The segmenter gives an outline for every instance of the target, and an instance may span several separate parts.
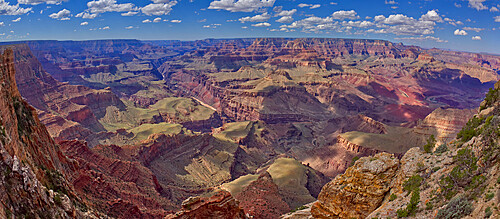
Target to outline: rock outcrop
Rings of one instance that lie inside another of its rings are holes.
[[[316,218],[365,218],[380,205],[390,188],[391,183],[398,169],[399,163],[398,159],[391,155],[386,153],[378,154],[373,157],[365,157],[358,160],[353,167],[349,168],[344,174],[338,176],[331,182],[324,186],[318,198],[318,202],[313,205],[311,211],[312,215]]]
[[[244,209],[245,213],[256,218],[277,218],[281,215],[291,210],[287,203],[283,201],[281,195],[280,197],[278,186],[274,183],[272,177],[267,171],[261,174],[257,180],[252,182],[241,192],[235,197],[240,203],[240,207]]]
[[[165,216],[168,219],[188,219],[192,218],[223,219],[243,219],[247,218],[243,210],[238,206],[238,202],[233,198],[229,192],[222,190],[214,191],[213,195],[206,197],[192,197],[186,200],[182,204],[182,209],[177,213]]]

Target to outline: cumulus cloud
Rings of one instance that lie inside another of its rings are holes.
[[[69,10],[65,9],[62,10],[56,13],[54,13],[48,16],[51,17],[49,18],[60,20],[70,20],[71,12]]]
[[[285,23],[290,23],[294,21],[295,20],[291,17],[293,16],[285,16],[283,17],[282,17],[277,20],[276,21],[276,22]]]
[[[290,16],[294,15],[297,11],[297,9],[294,9],[290,10],[283,10],[281,11],[275,15],[276,17],[281,16]]]
[[[89,24],[88,22],[83,22],[79,25],[84,26],[85,26]]]
[[[421,16],[420,20],[425,21],[426,21],[443,22],[442,18],[439,15],[436,10],[430,10],[425,14]]]
[[[251,16],[253,17],[247,16],[249,17],[243,17],[238,20],[242,23],[249,22],[263,22],[268,20],[272,17],[266,12],[264,13],[259,15]]]
[[[31,11],[33,9],[31,8],[23,8],[19,7],[19,4],[15,5],[10,5],[10,3],[9,2],[5,2],[5,0],[0,0],[0,15],[20,15],[25,14]]]
[[[468,0],[469,3],[468,6],[475,9],[479,11],[480,10],[486,10],[489,8],[482,3],[486,1],[487,0]]]
[[[297,6],[301,8],[308,7],[310,8],[308,9],[314,9],[319,8],[322,6],[319,4],[308,4],[302,3]]]
[[[472,31],[479,32],[483,30],[484,30],[484,28],[480,28],[468,27],[464,27],[463,29],[468,31]]]
[[[136,10],[136,9],[135,5],[131,3],[117,4],[117,0],[94,0],[96,1],[91,1],[87,3],[88,9],[90,13],[96,14],[108,12],[123,12]]]
[[[149,19],[145,19],[147,20],[143,20],[142,23],[149,23],[153,22]]]
[[[176,23],[180,23],[183,21],[181,20],[172,20],[169,22]]]
[[[394,5],[395,4],[399,4],[393,0],[388,1],[386,0],[385,0],[385,4]]]
[[[135,15],[139,13],[138,11],[130,11],[128,12],[120,14],[123,16],[131,16]]]
[[[172,7],[176,5],[177,3],[177,1],[169,1],[171,2],[163,3],[156,3],[150,4],[145,6],[140,9],[142,13],[143,13],[146,15],[155,15],[159,16],[163,15],[167,15],[172,11]]]
[[[17,17],[19,18],[12,20],[12,22],[17,22],[21,21],[21,17]]]
[[[212,2],[211,2],[209,7],[207,9],[225,10],[233,12],[250,12],[255,11],[261,8],[269,7],[273,7],[275,0],[235,0],[222,0],[216,0]]]
[[[18,0],[19,5],[20,4],[23,4],[36,5],[44,3],[47,4],[60,4],[64,1],[68,1],[66,0]]]
[[[377,27],[385,31],[379,31],[379,33],[392,33],[398,35],[426,35],[433,34],[437,22],[443,22],[439,15],[435,10],[432,10],[421,16],[419,20],[407,16],[402,14],[389,15],[388,17],[381,15],[375,16],[374,20],[375,20]]]
[[[134,26],[128,26],[124,28],[127,29],[129,30],[134,28]]]
[[[479,36],[474,36],[473,35],[472,40],[481,40],[481,37]]]
[[[494,21],[496,22],[500,22],[500,16],[496,16],[495,18],[494,16]]]
[[[153,22],[156,23],[163,21],[162,20],[162,18],[158,17],[154,19]]]
[[[86,12],[80,12],[82,13],[78,13],[75,17],[80,17],[86,19],[93,19],[97,17],[97,14],[90,14]]]
[[[267,27],[271,26],[271,24],[266,22],[261,23],[253,24],[252,25],[252,26],[257,27]]]
[[[454,31],[454,35],[463,36],[465,36],[469,34],[464,30],[457,29]]]
[[[358,19],[360,18],[354,10],[347,11],[341,10],[342,11],[337,11],[333,13],[331,17],[334,19],[339,20],[343,20],[347,19],[352,20]]]
[[[499,9],[496,7],[491,7],[490,12],[499,12]]]

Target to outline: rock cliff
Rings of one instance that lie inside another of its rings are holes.
[[[16,86],[15,73],[15,61],[14,52],[10,49],[6,49],[0,57],[0,139],[0,165],[2,172],[0,179],[0,217],[5,218],[16,217],[48,218],[82,218],[95,216],[90,212],[82,213],[84,202],[76,196],[74,191],[66,178],[70,173],[76,169],[76,164],[65,156],[54,142],[45,128],[40,122],[36,112],[21,96]]]

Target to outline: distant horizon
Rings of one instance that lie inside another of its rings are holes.
[[[369,40],[386,41],[395,44],[401,43],[405,46],[414,46],[419,47],[426,50],[433,49],[438,49],[448,51],[463,52],[470,53],[483,54],[487,55],[500,56],[500,50],[499,53],[483,52],[470,51],[453,49],[448,48],[432,47],[432,48],[401,42],[396,42],[389,40],[385,39],[369,38],[355,38],[333,37],[233,37],[222,37],[220,38],[203,38],[191,40],[167,39],[147,39],[125,38],[114,38],[92,39],[81,39],[77,40],[67,39],[40,39],[26,40],[4,41],[0,41],[0,45],[2,44],[6,45],[27,42],[47,41],[64,42],[75,42],[98,41],[127,40],[133,41],[134,40],[142,42],[155,41],[167,41],[190,42],[208,40],[224,40],[247,39],[335,39],[358,40]]]
[[[327,1],[323,0],[174,0],[88,0],[84,1],[68,0],[0,0],[0,41],[49,40],[71,40],[75,41],[108,39],[175,40],[189,41],[205,39],[236,38],[249,38],[249,36],[291,38],[336,38],[377,39],[429,48],[439,48],[470,52],[500,54],[500,1],[478,0],[420,1],[382,0]]]

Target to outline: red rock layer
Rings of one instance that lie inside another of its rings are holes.
[[[240,219],[247,218],[243,210],[238,206],[238,202],[232,197],[230,193],[226,191],[221,190],[215,192],[212,196],[208,197],[192,197],[183,202],[182,206],[182,210],[174,214],[169,215],[165,218],[170,219],[190,219],[194,218],[199,219],[205,218],[210,219]]]

